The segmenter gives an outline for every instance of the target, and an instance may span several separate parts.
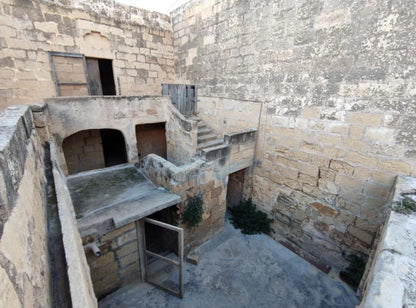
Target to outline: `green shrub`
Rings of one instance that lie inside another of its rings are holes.
[[[231,215],[232,215],[230,219],[232,223],[235,228],[240,229],[243,234],[257,234],[262,233],[269,234],[273,231],[270,224],[273,220],[268,218],[266,213],[256,210],[256,205],[252,203],[251,199],[243,200],[239,205],[235,206],[230,209]]]
[[[357,290],[358,287],[365,270],[366,265],[366,261],[361,257],[358,255],[352,254],[354,255],[350,255],[345,259],[350,262],[349,266],[347,267],[346,271],[341,271],[341,273],[340,273],[343,277],[344,281],[347,283],[356,290]]]
[[[182,216],[182,223],[184,223],[189,227],[191,228],[198,225],[201,221],[202,220],[203,208],[203,202],[201,197],[199,196],[195,196],[195,197],[191,199],[188,203],[184,212]]]
[[[405,198],[400,201],[402,202],[397,202],[397,203],[392,205],[392,209],[397,212],[405,214],[409,214],[415,211],[416,211],[416,202],[413,200],[407,197],[405,197]]]

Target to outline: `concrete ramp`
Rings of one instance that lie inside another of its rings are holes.
[[[152,214],[163,209],[179,203],[181,200],[180,196],[171,193],[162,188],[157,188],[154,184],[144,177],[140,171],[132,164],[125,164],[119,166],[85,172],[67,177],[67,183],[75,209],[78,227],[82,237],[95,233],[106,233],[112,230]]]

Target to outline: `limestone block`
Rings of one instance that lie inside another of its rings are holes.
[[[351,21],[351,15],[348,9],[341,9],[332,12],[328,14],[319,16],[315,19],[314,27],[316,30],[327,29],[327,28],[341,26],[345,24],[349,24]]]
[[[367,127],[365,133],[365,138],[371,140],[379,141],[384,142],[394,142],[395,138],[395,130],[390,128],[380,127]]]
[[[330,165],[330,169],[334,170],[341,173],[348,175],[352,175],[354,170],[354,167],[347,163],[343,161],[337,160],[331,160]]]
[[[342,146],[347,149],[350,149],[356,151],[363,151],[367,148],[367,144],[365,141],[349,138],[343,138],[342,142]]]
[[[349,130],[349,126],[348,124],[335,122],[332,122],[326,125],[326,130],[331,133],[343,135],[347,135]]]
[[[345,158],[346,161],[358,164],[360,164],[367,167],[373,167],[373,168],[377,167],[378,163],[378,159],[374,157],[364,155],[357,152],[349,151],[351,152],[348,152]]]
[[[358,166],[354,168],[353,176],[358,178],[367,179],[371,177],[371,170],[367,168]]]
[[[392,173],[384,172],[379,170],[375,170],[372,175],[372,180],[377,183],[383,184],[389,186],[393,185],[395,181],[396,177],[396,175]]]
[[[366,183],[364,190],[364,193],[368,194],[368,195],[380,198],[387,198],[390,192],[389,187],[384,186],[371,183]]]
[[[362,180],[358,179],[348,176],[343,175],[339,173],[336,175],[335,182],[338,186],[339,186],[343,188],[347,188],[352,190],[361,192],[363,183]]]
[[[389,160],[381,159],[380,162],[380,169],[387,171],[389,171],[397,174],[398,173],[405,175],[410,175],[411,169],[411,165],[408,163],[402,161],[396,160]]]
[[[337,171],[332,169],[320,168],[319,171],[319,178],[330,181],[334,181],[337,173]]]
[[[348,118],[349,123],[364,125],[369,126],[378,126],[380,123],[381,119],[381,115],[372,113],[351,113]],[[350,129],[350,133],[351,135],[351,131]]]

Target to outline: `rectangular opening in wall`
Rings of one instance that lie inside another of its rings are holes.
[[[120,164],[127,163],[127,158],[126,147],[123,135],[120,131],[112,129],[101,129],[100,131],[101,135],[103,152],[104,155],[105,167],[108,167]]]
[[[86,58],[87,67],[89,76],[89,84],[91,92],[91,95],[95,95],[99,96],[104,95],[116,95],[116,92],[112,64],[112,60],[106,59],[90,58]]]
[[[165,123],[154,123],[148,124],[136,125],[136,134],[138,151],[139,159],[140,159],[151,153],[158,155],[166,159],[167,155],[166,134]]]
[[[246,172],[247,169],[243,169],[236,172],[230,174],[228,180],[227,193],[226,198],[227,208],[230,208],[235,206],[239,204],[243,200],[244,184]]]

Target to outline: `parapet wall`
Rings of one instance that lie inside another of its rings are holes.
[[[242,125],[260,118],[257,152],[253,178],[253,201],[275,217],[275,229],[294,244],[328,264],[340,267],[345,265],[341,252],[369,254],[378,227],[384,219],[385,205],[396,175],[416,175],[416,145],[413,137],[416,129],[415,88],[415,77],[413,63],[416,59],[410,43],[416,40],[416,33],[411,30],[414,21],[415,3],[411,1],[396,1],[392,4],[381,1],[260,1],[202,1],[194,0],[175,10],[172,14],[176,76],[180,82],[199,84],[201,117],[217,129]],[[233,113],[247,115],[236,124]],[[238,111],[242,106],[251,106],[252,113]],[[258,110],[256,101],[263,103],[262,111]],[[240,106],[234,102],[246,101]],[[208,100],[203,97],[219,97]]]
[[[1,49],[0,62],[2,69],[0,73],[0,112],[8,105],[39,102],[45,98],[57,96],[48,56],[49,51],[85,54],[86,57],[110,59],[112,63],[117,94],[128,95],[159,95],[161,91],[161,83],[172,83],[174,79],[172,36],[169,16],[119,4],[111,0],[96,0],[92,1],[82,0],[59,1],[43,0],[20,1],[8,0],[0,4],[1,35],[0,44]]]
[[[371,260],[367,265],[366,273],[361,284],[364,288],[364,297],[360,307],[371,308],[375,308],[412,307],[416,305],[416,279],[414,275],[416,268],[416,259],[415,254],[416,240],[416,218],[415,213],[407,214],[391,211],[388,216],[380,233],[380,237]],[[395,185],[390,204],[393,207],[397,206],[406,195],[416,196],[416,179],[408,177],[398,177]]]
[[[72,306],[79,308],[91,308],[98,307],[97,300],[94,291],[90,275],[90,271],[78,229],[73,205],[64,174],[61,169],[57,157],[57,148],[55,140],[51,140],[51,157],[53,168],[53,174],[60,221],[62,232],[63,243],[65,254],[71,299]]]
[[[50,270],[47,238],[47,214],[44,161],[44,151],[34,125],[30,106],[13,106],[5,110],[0,116],[0,307],[43,307],[52,306],[52,301],[50,283]]]

